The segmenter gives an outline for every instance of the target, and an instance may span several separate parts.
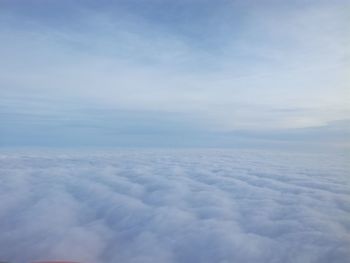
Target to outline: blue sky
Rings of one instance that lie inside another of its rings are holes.
[[[0,146],[138,146],[157,147],[161,146],[226,147],[297,142],[303,145],[306,141],[346,145],[349,128],[349,48],[349,24],[350,1],[190,1],[96,1],[32,1],[2,0],[0,4],[0,135]]]

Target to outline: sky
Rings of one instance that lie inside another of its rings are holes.
[[[0,0],[0,146],[110,146],[133,147],[250,147],[285,145],[325,144],[340,147],[349,146],[350,115],[349,72],[350,68],[349,47],[350,0],[243,1],[169,0],[128,1],[88,0],[84,1],[70,0],[53,1],[47,0]]]

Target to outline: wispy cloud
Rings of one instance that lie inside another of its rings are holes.
[[[137,112],[148,112],[146,119],[154,124],[151,130],[161,126],[161,122],[152,117],[159,114],[185,116],[193,120],[188,132],[195,126],[204,131],[275,130],[325,126],[335,121],[348,119],[349,113],[348,77],[346,73],[349,69],[348,53],[347,14],[350,5],[344,1],[277,4],[272,2],[262,6],[261,2],[239,3],[219,2],[215,5],[209,1],[188,1],[166,6],[156,1],[149,3],[119,2],[107,5],[105,1],[98,5],[93,0],[83,4],[70,4],[64,0],[61,4],[39,6],[34,1],[24,5],[4,1],[0,19],[1,87],[1,107],[6,109],[2,115],[4,119],[20,118],[6,112],[21,112],[63,118],[67,118],[76,111],[76,105],[88,111],[98,109]],[[287,106],[297,110],[288,112],[277,110]],[[121,125],[126,120],[111,118]]]

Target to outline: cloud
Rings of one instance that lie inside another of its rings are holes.
[[[23,262],[51,258],[76,260],[87,263],[146,262],[346,262],[350,255],[348,249],[350,242],[349,200],[350,190],[347,175],[349,168],[343,155],[305,154],[258,151],[202,150],[86,151],[2,151],[0,157],[0,198],[0,259],[16,262]]]

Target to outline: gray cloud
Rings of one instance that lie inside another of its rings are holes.
[[[92,152],[74,151],[3,151],[0,156],[0,219],[0,258],[20,263],[35,260],[51,258],[77,260],[88,263],[146,262],[348,262],[350,239],[349,203],[350,189],[348,177],[349,166],[346,162],[346,155],[300,154],[258,151],[210,150],[190,150],[98,151]]]

